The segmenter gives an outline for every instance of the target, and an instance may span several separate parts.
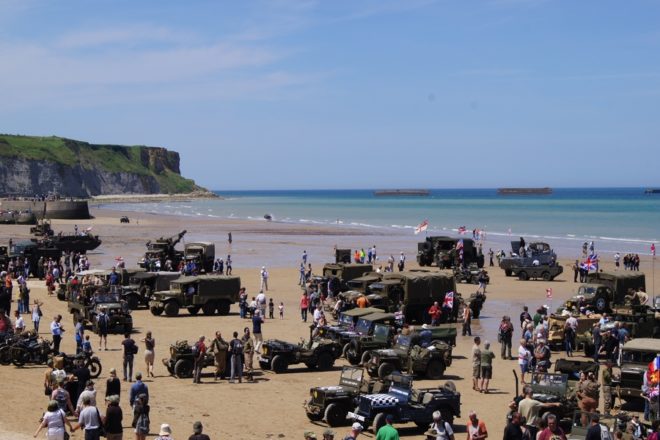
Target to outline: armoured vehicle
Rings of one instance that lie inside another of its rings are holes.
[[[578,287],[577,295],[566,302],[565,306],[569,309],[580,309],[584,308],[596,311],[600,313],[610,311],[611,306],[624,304],[626,295],[629,294],[629,289],[636,292],[640,289],[645,289],[645,274],[637,272],[596,272],[587,274],[587,282]]]
[[[323,266],[323,279],[330,283],[333,278],[338,279],[338,288],[341,292],[348,290],[347,282],[354,279],[362,276],[366,273],[373,271],[373,266],[369,264],[349,263],[330,263]]]
[[[147,306],[152,293],[158,291],[168,290],[170,282],[182,276],[179,272],[138,272],[128,277],[128,284],[123,290],[122,294],[131,309],[135,310],[141,305]]]
[[[407,335],[399,334],[393,348],[368,351],[363,356],[364,364],[370,376],[376,376],[382,379],[396,371],[404,371],[431,379],[439,379],[444,375],[445,369],[451,365],[452,359],[452,346],[439,339],[433,340],[432,332],[427,342],[423,330],[413,332]],[[456,332],[456,328],[452,327],[439,327],[447,332]]]
[[[158,316],[164,312],[169,317],[178,316],[180,308],[186,308],[191,315],[196,315],[201,309],[205,315],[213,315],[217,312],[221,315],[228,315],[230,311],[230,306],[239,300],[240,277],[215,275],[198,275],[200,276],[181,277],[170,282],[169,290],[155,292],[150,296],[149,307],[152,314]]]
[[[139,261],[138,265],[147,269],[156,270],[155,262],[159,260],[161,268],[165,268],[165,262],[170,261],[173,269],[175,270],[184,256],[184,252],[175,249],[175,247],[181,240],[187,231],[185,230],[176,235],[167,238],[161,237],[154,241],[150,241],[146,242],[147,250],[144,257]]]
[[[185,243],[184,252],[186,263],[191,261],[194,262],[199,272],[208,273],[212,272],[215,258],[215,244],[208,242],[195,242],[191,243]]]
[[[366,427],[371,425],[375,434],[385,423],[386,416],[392,414],[394,423],[404,423],[413,422],[421,429],[426,429],[433,421],[433,412],[440,411],[443,420],[452,425],[455,417],[460,417],[460,395],[457,391],[453,382],[447,382],[440,388],[413,389],[413,380],[411,376],[398,373],[393,373],[392,378],[392,383],[387,393],[369,394],[364,394],[358,397],[358,404],[354,412],[350,412],[347,416],[358,421]]]
[[[75,252],[84,253],[88,251],[93,250],[100,246],[102,242],[97,235],[93,235],[88,231],[77,234],[66,234],[59,233],[51,236],[47,236],[38,241],[40,245],[49,248],[55,248],[65,253]]]
[[[133,321],[127,304],[121,300],[120,292],[114,293],[105,288],[98,288],[92,297],[78,296],[70,296],[67,305],[69,311],[72,315],[74,324],[81,318],[83,319],[83,325],[90,325],[95,333],[98,333],[98,326],[97,317],[103,308],[108,317],[108,332],[129,333],[133,330]]]
[[[563,272],[563,267],[554,262],[550,264],[545,264],[526,266],[516,266],[511,268],[510,271],[512,276],[517,276],[519,280],[526,281],[532,279],[534,280],[541,279],[545,281],[552,281],[557,276]]]
[[[499,263],[499,267],[504,270],[506,276],[510,276],[514,274],[513,269],[517,267],[533,267],[535,260],[540,265],[553,265],[558,258],[548,243],[540,242],[533,242],[528,244],[522,255],[520,254],[521,241],[511,241],[511,256],[502,258]]]
[[[354,409],[356,404],[356,398],[361,394],[378,393],[389,390],[390,380],[382,381],[364,378],[364,370],[361,368],[344,366],[342,370],[338,386],[327,386],[310,388],[310,398],[303,403],[308,418],[312,421],[324,420],[329,426],[334,427],[346,424],[348,412]]]
[[[325,338],[320,338],[312,339],[311,333],[314,326],[310,326],[310,337],[309,341],[296,344],[275,339],[271,339],[264,342],[262,346],[262,352],[259,358],[260,367],[264,370],[269,369],[278,374],[286,371],[290,365],[303,363],[310,369],[328,370],[332,368],[336,360],[341,356],[342,348],[338,342]]]
[[[170,374],[179,378],[189,378],[193,376],[194,360],[193,347],[186,340],[182,340],[170,345],[169,353],[171,357],[162,359],[162,361]],[[207,352],[204,357],[203,362],[203,367],[214,366],[214,357],[213,353]]]
[[[418,243],[417,263],[421,266],[430,266],[434,264],[443,269],[449,269],[459,265],[459,257],[460,251],[456,249],[462,242],[463,264],[466,266],[475,262],[480,269],[484,266],[484,256],[479,250],[472,239],[453,238],[446,236],[432,236],[426,238],[425,241]]]
[[[620,358],[619,365],[621,372],[620,378],[614,381],[612,386],[618,388],[620,397],[626,400],[637,399],[642,398],[641,390],[649,364],[655,359],[657,354],[660,353],[660,339],[648,338],[640,338],[630,340],[623,345]]]

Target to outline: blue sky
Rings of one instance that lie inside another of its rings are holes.
[[[0,132],[63,136],[98,143],[162,146],[181,152],[183,174],[211,189],[556,186],[657,186],[660,143],[660,2],[503,0],[475,1],[395,0],[148,1],[70,1],[0,0]]]

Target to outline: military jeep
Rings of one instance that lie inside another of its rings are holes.
[[[370,376],[384,378],[396,371],[403,371],[431,379],[438,379],[442,378],[447,367],[451,365],[452,359],[452,345],[440,340],[431,340],[427,345],[422,341],[423,337],[422,332],[414,332],[408,335],[399,334],[393,348],[372,350],[365,353],[362,358],[365,366]],[[423,348],[420,344],[425,345]]]
[[[354,412],[349,412],[347,416],[358,421],[366,427],[372,425],[374,434],[384,425],[387,415],[393,415],[393,423],[404,423],[413,422],[421,429],[426,429],[433,421],[433,412],[440,411],[443,420],[452,425],[455,417],[460,417],[460,394],[456,390],[454,383],[450,381],[438,388],[414,389],[412,376],[393,372],[391,385],[387,393],[369,394],[359,395],[358,404]]]
[[[98,326],[97,317],[103,309],[108,317],[108,331],[111,333],[130,333],[133,328],[133,320],[127,304],[121,300],[120,294],[103,287],[97,289],[92,297],[71,294],[67,303],[68,311],[72,314],[74,325],[82,318],[84,326],[90,326],[95,333],[99,331]]]
[[[572,420],[572,425],[570,430],[570,434],[567,435],[567,440],[586,440],[587,430],[591,427],[592,420],[596,413],[590,413],[583,411],[575,411]],[[602,414],[598,414],[601,430],[606,430],[609,434],[609,438],[614,439],[615,437],[615,432],[619,430],[624,431],[625,429],[625,420],[620,416],[613,416]],[[623,424],[624,429],[619,428]]]
[[[308,369],[330,370],[333,366],[336,360],[341,356],[342,348],[338,342],[325,338],[312,339],[312,331],[314,327],[313,324],[310,328],[310,338],[308,342],[302,341],[297,344],[287,342],[282,340],[272,339],[264,341],[259,358],[260,367],[264,370],[270,370],[278,374],[286,372],[289,366],[295,364],[304,363]]]
[[[344,366],[342,370],[338,386],[312,387],[309,392],[311,398],[303,403],[307,416],[312,421],[325,420],[328,425],[333,427],[345,424],[351,419],[347,419],[348,412],[355,408],[356,398],[361,394],[379,393],[387,390],[391,384],[389,380],[382,381],[364,378],[364,372],[362,368]]]
[[[123,290],[122,295],[132,310],[136,310],[141,305],[147,306],[152,293],[158,291],[168,290],[170,282],[182,276],[179,272],[138,272],[129,278],[129,284]]]
[[[551,248],[549,244],[542,242],[535,242],[529,243],[526,247],[524,256],[520,254],[520,241],[511,241],[511,256],[502,258],[499,263],[499,267],[504,270],[506,276],[510,276],[514,275],[514,269],[525,267],[532,267],[535,260],[541,265],[551,265],[556,262],[557,258],[556,254]]]
[[[361,352],[358,357],[354,357],[355,353],[348,355],[347,351],[352,340],[362,337],[370,336],[373,333],[375,324],[385,324],[388,328],[388,333],[393,333],[396,320],[395,314],[378,311],[359,317],[355,325],[347,328],[330,327],[326,329],[324,336],[339,342],[342,346],[342,352],[352,365],[357,365],[360,360]],[[356,311],[361,309],[352,309]]]
[[[529,383],[533,392],[533,399],[545,403],[552,403],[559,402],[562,406],[540,409],[539,416],[547,412],[551,412],[557,416],[558,422],[562,429],[566,432],[570,431],[573,413],[578,409],[577,400],[574,389],[569,388],[568,374],[538,373],[532,373],[531,379]],[[513,370],[516,383],[516,395],[518,395],[518,377],[516,371]]]
[[[638,399],[642,398],[642,387],[649,364],[655,359],[657,354],[660,353],[660,339],[642,338],[638,338],[629,341],[622,346],[619,365],[621,372],[619,380],[613,380],[612,387],[617,387],[620,398],[627,400]]]
[[[626,296],[630,290],[637,291],[640,289],[645,289],[645,274],[637,272],[596,272],[587,274],[587,282],[580,285],[576,295],[565,303],[565,307],[572,310],[578,306],[594,310],[599,313],[610,311],[612,306],[625,304]]]
[[[170,345],[169,353],[171,357],[162,359],[162,361],[170,374],[178,378],[189,378],[193,376],[194,360],[193,347],[186,340],[182,340]],[[203,367],[214,366],[214,354],[207,351],[203,360]]]
[[[153,315],[158,316],[165,312],[166,316],[173,317],[178,315],[180,308],[186,308],[190,315],[196,315],[201,309],[205,315],[210,316],[217,312],[221,315],[229,315],[231,305],[239,300],[240,277],[212,275],[202,275],[198,276],[182,277],[171,282],[169,290],[152,293],[149,303],[150,310]]]

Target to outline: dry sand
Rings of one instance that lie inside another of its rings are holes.
[[[214,382],[209,368],[201,386],[170,376],[159,360],[167,356],[169,344],[182,339],[193,340],[200,335],[211,337],[219,329],[228,340],[232,332],[250,325],[249,321],[240,319],[235,304],[229,317],[181,316],[177,318],[154,317],[145,309],[133,312],[136,331],[132,338],[138,340],[150,329],[156,340],[156,378],[146,380],[150,390],[152,431],[157,433],[160,423],[170,423],[175,439],[188,439],[193,421],[201,420],[212,439],[302,438],[303,430],[313,430],[319,435],[326,426],[311,423],[306,417],[302,405],[311,387],[337,384],[340,368],[347,363],[341,358],[331,372],[307,371],[305,367],[292,367],[288,373],[279,375],[258,370],[256,383],[230,384],[226,381]],[[285,303],[285,319],[266,320],[263,329],[265,338],[278,338],[293,341],[308,337],[308,327],[299,320],[297,303],[300,294],[297,265],[289,263],[298,259],[303,248],[307,249],[316,270],[332,258],[332,246],[365,247],[376,243],[381,256],[405,250],[410,261],[414,259],[416,237],[402,243],[384,235],[366,235],[360,230],[308,227],[262,222],[222,221],[199,218],[126,214],[133,219],[129,225],[121,225],[118,219],[124,213],[94,208],[95,219],[90,221],[53,221],[54,230],[73,230],[73,223],[85,228],[90,224],[103,240],[102,247],[89,254],[93,267],[110,267],[117,256],[122,256],[130,268],[144,251],[144,242],[162,235],[173,235],[184,229],[188,229],[187,239],[216,241],[217,254],[224,256],[230,251],[235,262],[234,274],[240,276],[249,294],[256,294],[259,286],[259,267],[262,261],[268,262],[270,277],[268,296]],[[471,390],[470,337],[459,337],[454,352],[454,361],[442,381],[419,380],[414,383],[419,387],[438,386],[448,379],[453,380],[462,394],[462,416],[455,421],[459,437],[464,435],[468,412],[474,409],[485,422],[493,439],[501,437],[508,403],[514,397],[515,387],[512,369],[517,368],[517,362],[499,360],[499,346],[496,342],[496,329],[502,314],[512,315],[515,323],[523,305],[528,304],[531,310],[550,301],[546,299],[546,287],[553,287],[553,309],[571,295],[576,286],[568,269],[554,282],[532,281],[524,282],[505,277],[501,269],[493,268],[486,302],[480,319],[473,322],[473,334],[492,341],[497,356],[490,395],[479,394]],[[32,434],[46,405],[42,382],[44,366],[13,367],[0,367],[0,379],[8,408],[0,413],[0,438],[22,438]],[[49,338],[48,327],[53,315],[63,314],[66,331],[62,344],[63,352],[75,352],[73,325],[65,303],[46,295],[43,281],[30,280],[31,297],[43,301],[42,337]],[[121,335],[109,335],[109,351],[96,351],[103,364],[103,372],[97,383],[98,393],[103,394],[109,369],[114,367],[121,371]],[[0,242],[27,236],[27,226],[3,225],[0,230]],[[122,383],[122,404],[125,426],[130,419],[128,400],[129,383]],[[424,438],[411,426],[397,426],[401,435],[410,438]],[[135,366],[137,371],[144,371],[142,356],[144,345],[140,344]],[[642,261],[642,270],[648,274],[647,283],[651,286],[650,261]],[[474,290],[474,286],[462,284],[457,290],[465,295]],[[234,245],[230,249],[225,238],[228,231],[233,231]],[[341,439],[349,430],[339,427],[336,438]],[[125,438],[133,438],[132,430],[125,428]],[[366,432],[360,438],[375,438],[374,433]],[[513,341],[521,336],[517,327]],[[98,341],[92,333],[95,351]],[[78,431],[72,438],[83,438]],[[32,323],[26,314],[28,326]]]

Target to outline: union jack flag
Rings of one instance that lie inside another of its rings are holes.
[[[456,245],[456,250],[459,250],[464,248],[464,243],[463,239],[459,239]]]
[[[443,307],[451,309],[453,309],[454,301],[454,292],[452,291],[446,293],[443,303]]]
[[[595,254],[591,254],[581,265],[582,268],[587,270],[588,271],[597,271],[598,269],[598,256]]]

